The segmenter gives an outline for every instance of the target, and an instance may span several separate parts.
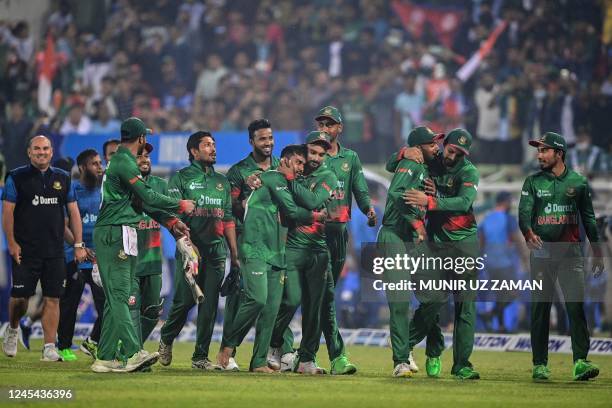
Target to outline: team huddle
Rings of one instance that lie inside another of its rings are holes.
[[[3,191],[3,225],[13,263],[13,285],[3,351],[9,358],[16,355],[22,317],[40,279],[43,293],[42,322],[44,336],[43,361],[76,360],[71,348],[78,303],[86,282],[91,286],[99,317],[81,349],[95,359],[90,369],[96,373],[149,371],[155,363],[171,365],[173,342],[180,333],[192,308],[197,305],[196,342],[191,362],[193,369],[239,371],[235,356],[252,326],[256,331],[249,371],[263,373],[286,372],[326,374],[316,361],[322,333],[326,341],[331,375],[355,374],[358,367],[349,360],[336,319],[335,288],[344,266],[353,198],[373,228],[377,222],[358,154],[342,146],[338,140],[343,128],[341,113],[334,106],[325,106],[315,118],[317,130],[309,133],[303,145],[289,145],[275,158],[272,125],[266,119],[253,120],[247,129],[252,152],[223,175],[215,170],[216,156],[215,138],[210,132],[198,131],[189,136],[186,147],[190,165],[174,173],[168,182],[151,174],[151,145],[145,139],[151,132],[139,118],[129,118],[121,124],[121,140],[111,140],[104,145],[105,172],[100,155],[93,149],[84,150],[77,159],[80,178],[71,182],[69,173],[50,165],[53,150],[47,137],[35,136],[27,145],[31,164],[11,171]],[[435,253],[437,244],[457,243],[446,256],[459,257],[478,245],[477,225],[472,206],[477,194],[480,173],[467,158],[473,141],[469,132],[460,128],[441,136],[422,126],[411,131],[407,146],[391,157],[386,168],[393,174],[377,243],[391,257],[415,244],[432,243],[430,250]],[[520,228],[532,253],[532,273],[544,274],[551,283],[558,279],[563,291],[576,285],[584,274],[582,263],[560,263],[540,255],[550,242],[579,242],[579,218],[594,249],[594,268],[597,274],[603,270],[589,188],[585,178],[564,167],[565,142],[559,134],[549,133],[531,144],[537,147],[541,171],[526,180],[519,207]],[[437,320],[447,297],[415,293],[420,304],[411,319],[409,312],[410,298],[387,292],[394,377],[409,377],[419,371],[411,350],[426,338],[426,373],[431,377],[441,376],[444,338]],[[462,380],[481,378],[470,362],[476,323],[476,294],[454,292],[453,375]],[[158,352],[146,352],[143,345],[159,321],[161,310],[161,225],[168,229],[177,242],[173,304],[161,330]],[[574,356],[573,379],[585,381],[598,375],[599,368],[587,360],[589,336],[582,302],[567,302]],[[550,299],[544,298],[532,306],[533,379],[544,380],[551,376],[547,363]],[[208,358],[220,296],[226,297],[221,347],[214,357]],[[302,336],[298,348],[294,350],[294,336],[289,324],[301,306]],[[552,202],[567,216],[560,218],[549,217]],[[570,268],[575,280],[562,279],[559,269]],[[468,270],[460,279],[477,279],[476,270]],[[401,279],[399,271],[390,271],[386,280]],[[229,274],[225,276],[228,254],[231,265]],[[457,279],[449,273],[436,279]],[[435,271],[422,271],[430,279]]]

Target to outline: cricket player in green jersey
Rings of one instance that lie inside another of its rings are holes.
[[[538,149],[537,157],[542,171],[527,177],[522,188],[519,209],[519,226],[528,246],[532,250],[530,259],[532,279],[543,280],[543,293],[532,293],[531,317],[531,341],[533,360],[533,380],[547,380],[551,374],[548,365],[548,345],[551,302],[557,280],[564,295],[569,322],[574,364],[573,369],[573,380],[587,380],[599,375],[599,368],[587,359],[590,344],[589,333],[583,302],[584,290],[584,260],[580,244],[579,219],[593,248],[593,272],[597,276],[603,272],[604,266],[592,203],[590,187],[585,177],[567,168],[565,163],[566,143],[561,135],[548,131],[540,139],[528,142]]]
[[[298,307],[302,306],[302,338],[298,352],[298,361],[294,365],[294,371],[306,374],[324,374],[325,370],[317,366],[315,358],[321,334],[320,323],[321,309],[329,275],[329,252],[325,238],[325,225],[323,220],[315,220],[307,225],[291,225],[288,233],[286,251],[287,266],[284,298],[277,317],[271,343],[272,348],[281,350],[283,355],[293,349],[293,339],[287,342],[288,327]],[[307,162],[304,172],[304,177],[292,180],[289,184],[297,204],[309,209],[318,204],[318,209],[324,209],[327,201],[332,197],[338,179],[325,163],[326,154],[331,146],[329,134],[315,130],[306,136]]]
[[[246,201],[244,215],[244,227],[238,241],[241,260],[241,275],[242,289],[240,295],[239,308],[233,322],[234,327],[226,334],[218,358],[219,365],[226,366],[232,356],[234,349],[240,345],[252,325],[257,321],[253,355],[250,365],[250,371],[268,373],[276,372],[281,367],[268,367],[267,354],[275,321],[283,294],[283,284],[285,280],[285,254],[286,228],[281,225],[281,218],[287,222],[296,222],[300,224],[310,224],[316,216],[323,222],[325,213],[313,213],[296,205],[289,191],[285,175],[273,170],[259,174],[263,186],[251,192]],[[292,177],[296,174],[300,175],[304,170],[305,157],[303,145],[289,145],[283,149],[281,157],[290,164]]]
[[[249,143],[254,150],[246,157],[231,167],[226,175],[231,187],[232,211],[236,225],[236,234],[238,238],[243,230],[242,223],[244,213],[243,202],[250,194],[252,189],[248,182],[254,183],[253,187],[260,187],[260,180],[253,176],[267,171],[274,170],[278,167],[279,159],[272,154],[274,146],[274,138],[271,123],[266,119],[256,119],[250,123],[248,127]],[[226,296],[223,327],[223,336],[231,330],[234,316],[237,310],[240,297],[238,291],[234,291]],[[239,370],[233,355],[228,364],[224,367],[228,370]],[[237,271],[234,269],[226,279],[226,281],[237,281],[239,277],[231,275]]]
[[[428,167],[430,178],[434,181],[425,185],[426,192],[415,190],[407,191],[404,195],[407,204],[426,207],[428,220],[426,228],[428,240],[440,244],[437,250],[443,250],[446,256],[456,258],[475,257],[479,255],[477,228],[472,206],[476,196],[479,179],[479,173],[475,166],[467,159],[472,142],[472,135],[464,129],[454,129],[445,136],[443,154],[438,156]],[[461,379],[479,379],[481,375],[473,369],[469,359],[473,350],[476,319],[475,292],[467,290],[453,293],[455,306],[453,341],[453,365],[450,373]],[[440,309],[447,301],[437,298],[435,293],[423,298],[410,323],[410,350],[426,337],[426,372],[431,377],[439,377],[441,373],[441,354],[444,349],[444,337],[438,323]],[[476,269],[470,268],[461,274],[442,271],[429,271],[431,279],[453,279],[472,280],[476,279]],[[393,169],[397,158],[393,156],[386,169]],[[407,148],[404,153],[404,157],[410,156]]]
[[[157,361],[158,353],[148,353],[142,348],[130,314],[129,299],[134,281],[137,259],[137,234],[135,229],[140,219],[140,215],[134,208],[133,198],[141,200],[146,211],[157,216],[161,222],[178,236],[188,235],[188,228],[170,213],[181,213],[190,214],[195,206],[193,201],[170,198],[155,192],[143,179],[137,166],[136,157],[144,150],[146,143],[146,135],[152,133],[139,118],[128,118],[121,124],[121,144],[109,165],[103,178],[101,207],[94,230],[94,246],[96,250],[97,262],[106,298],[101,336],[96,359],[91,368],[95,372],[129,372],[148,367]],[[125,365],[117,360],[122,356],[128,357]],[[118,349],[121,341],[121,350]]]
[[[356,366],[350,363],[346,355],[343,341],[338,328],[335,307],[335,286],[343,269],[346,257],[346,250],[348,235],[346,224],[350,219],[353,195],[359,208],[368,218],[368,224],[373,228],[376,224],[376,214],[370,200],[368,188],[357,153],[344,147],[338,142],[338,138],[343,129],[342,117],[338,109],[332,106],[326,106],[321,109],[315,119],[318,130],[328,133],[331,140],[331,145],[326,160],[327,167],[336,175],[338,182],[334,196],[327,206],[328,219],[325,225],[325,234],[330,253],[331,272],[332,278],[328,280],[328,285],[323,302],[321,321],[321,328],[326,340],[331,367],[331,374],[354,374],[357,370]]]
[[[401,158],[395,170],[389,189],[381,228],[378,233],[377,240],[380,255],[386,258],[394,258],[398,255],[402,256],[411,250],[406,244],[411,243],[418,244],[426,239],[426,234],[424,220],[425,213],[424,208],[405,204],[403,196],[404,192],[411,190],[424,190],[424,182],[429,176],[427,164],[432,162],[438,153],[438,140],[444,135],[436,135],[428,127],[417,127],[412,130],[408,137],[408,146],[420,149],[425,160],[425,164],[420,164],[415,161]],[[394,368],[393,377],[411,377],[409,338],[409,317],[410,293],[387,291],[387,297],[390,313],[390,329]],[[406,271],[396,270],[386,270],[385,279],[390,282],[399,282],[410,277]]]
[[[197,328],[195,350],[192,357],[192,368],[206,370],[220,370],[221,368],[209,360],[208,355],[218,306],[219,290],[225,273],[226,253],[226,243],[229,250],[232,267],[239,268],[234,219],[231,210],[230,186],[225,176],[215,171],[216,155],[215,139],[211,133],[204,131],[199,131],[189,136],[187,148],[191,165],[180,170],[171,177],[168,186],[170,196],[196,201],[196,207],[192,215],[184,219],[191,231],[190,239],[199,252],[202,260],[195,280],[204,293],[205,299],[198,305]],[[167,320],[161,330],[161,338],[159,348],[160,364],[168,366],[172,359],[172,344],[185,324],[189,311],[195,304],[190,288],[185,278],[182,259],[178,259],[174,278],[175,292],[172,306]]]
[[[158,222],[143,212],[137,226],[138,244],[138,262],[135,274],[136,281],[133,286],[134,292],[134,299],[130,298],[132,315],[142,346],[157,324],[162,306],[160,298],[162,279],[161,227]],[[151,163],[150,154],[154,147],[147,143],[141,155],[137,156],[137,163],[143,179],[149,184],[154,191],[167,196],[167,181],[159,177],[151,175]]]

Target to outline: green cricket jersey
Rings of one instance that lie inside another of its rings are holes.
[[[247,198],[251,192],[251,190],[245,180],[251,175],[257,173],[264,172],[255,160],[251,152],[247,157],[232,166],[227,173],[227,178],[231,187],[231,197],[239,202],[241,202]],[[238,235],[242,230],[243,211],[241,206],[237,205],[232,208],[236,224],[236,231]],[[279,164],[279,159],[273,155],[271,158],[271,167],[267,170],[275,170]]]
[[[303,204],[308,202],[312,205],[313,201],[313,197],[324,197],[328,200],[334,192],[333,186],[338,186],[338,180],[333,172],[327,167],[326,163],[322,163],[315,171],[308,175],[299,178],[291,182],[292,184],[297,182],[313,193],[308,198],[294,192],[302,190],[298,187],[292,186],[296,203],[309,209],[309,206]],[[314,249],[327,250],[327,245],[325,239],[325,223],[315,221],[307,225],[292,225],[288,233],[287,248],[294,248],[299,249],[310,248]]]
[[[161,248],[161,226],[155,219],[143,212],[140,220],[137,226],[138,242],[138,261],[136,269],[136,276],[139,277],[151,275],[161,274],[162,251]],[[150,175],[144,178],[154,191],[164,195],[168,195],[167,188],[167,180],[154,176]]]
[[[190,166],[184,168],[175,173],[171,178],[168,185],[169,196],[196,201],[196,207],[193,213],[189,216],[182,217],[182,221],[186,223],[190,229],[191,240],[198,248],[223,242],[225,228],[234,227],[234,222],[231,211],[230,185],[226,177],[222,174],[215,171],[212,167],[204,169],[199,162],[193,161]]]
[[[530,229],[545,242],[580,242],[579,227],[579,216],[582,221],[586,234],[590,242],[598,242],[599,238],[591,198],[591,191],[586,178],[576,172],[567,169],[558,177],[548,171],[541,171],[535,174],[528,176],[523,185],[519,207],[519,227],[524,235]]]
[[[405,203],[402,196],[405,191],[410,190],[419,190],[424,191],[424,181],[429,175],[428,171],[426,166],[403,158],[397,165],[388,192],[382,224],[382,225],[391,229],[405,242],[412,241],[416,236],[416,229],[419,225],[423,225],[423,221],[425,214],[425,209],[412,206]]]
[[[101,208],[95,226],[113,226],[123,225],[136,227],[141,218],[141,213],[135,209],[132,202],[136,199],[141,200],[147,212],[155,210],[159,211],[158,221],[164,223],[173,218],[172,213],[179,213],[179,200],[159,194],[142,178],[134,155],[125,147],[119,146],[104,175],[102,185],[102,197]]]
[[[479,180],[479,173],[476,167],[468,160],[464,158],[451,168],[447,168],[442,164],[443,157],[441,153],[429,166],[429,177],[433,179],[436,187],[436,197],[428,196],[427,213],[427,232],[429,239],[438,242],[456,241],[475,238],[477,231],[477,226],[472,206],[476,197]],[[400,159],[400,155],[395,153],[387,163],[387,170],[394,172]]]
[[[312,212],[296,205],[289,190],[285,177],[277,171],[266,171],[260,175],[262,183],[262,187],[251,192],[247,199],[244,215],[243,231],[239,238],[239,252],[243,259],[260,259],[271,265],[281,268],[285,268],[285,247],[287,236],[287,228],[281,225],[280,215],[291,222],[299,224],[310,224],[313,219]]]
[[[362,164],[356,152],[352,150],[345,148],[338,143],[338,153],[334,156],[327,155],[325,162],[327,166],[335,175],[338,181],[338,186],[336,192],[327,206],[329,216],[328,223],[345,223],[349,221],[351,217],[352,196],[353,194],[360,210],[366,215],[371,206],[367,183],[363,174]]]

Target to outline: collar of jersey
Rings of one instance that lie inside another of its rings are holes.
[[[543,174],[547,176],[546,177],[553,179],[564,179],[567,175],[569,171],[568,167],[566,164],[564,172],[558,176],[556,176],[551,172],[553,171],[542,171]]]
[[[191,166],[195,168],[199,171],[209,176],[214,174],[214,166],[211,166],[206,169],[204,169],[200,163],[198,161],[194,160],[193,160],[191,164]]]
[[[338,151],[336,155],[334,156],[327,154],[328,157],[333,159],[334,158],[345,157],[345,156],[347,149],[342,146],[339,142],[337,142],[338,146]]]
[[[255,160],[252,152],[248,155],[247,159],[249,166],[254,170],[259,170],[264,171],[259,166]],[[272,155],[271,158],[271,165],[269,169],[267,170],[273,170],[277,168],[279,164],[279,160],[276,156]]]

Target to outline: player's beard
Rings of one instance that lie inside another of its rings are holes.
[[[141,175],[142,177],[146,177],[150,175],[151,171],[151,166],[148,166],[146,170],[144,170],[140,169]]]
[[[100,185],[102,177],[88,170],[85,170],[83,181],[84,185],[88,187],[95,187]]]

